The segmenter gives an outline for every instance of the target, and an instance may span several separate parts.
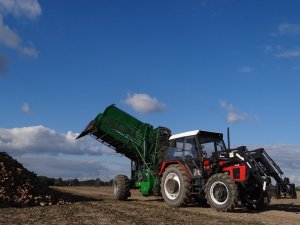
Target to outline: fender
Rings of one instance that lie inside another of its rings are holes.
[[[189,171],[186,167],[181,161],[177,160],[171,160],[169,161],[164,161],[162,164],[159,174],[161,176],[164,171],[166,167],[172,164],[179,164],[182,168],[186,174],[191,180],[192,176]]]

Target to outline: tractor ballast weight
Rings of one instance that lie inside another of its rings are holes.
[[[135,186],[140,187],[143,195],[149,195],[149,191],[158,188],[159,184],[158,185],[159,180],[157,174],[164,159],[168,145],[168,140],[172,132],[168,128],[160,127],[155,128],[151,125],[140,121],[132,116],[113,105],[107,107],[104,112],[97,115],[95,119],[90,122],[85,129],[76,139],[78,139],[88,134],[89,134],[97,140],[105,144],[119,153],[129,158],[132,162],[132,177],[135,177]]]
[[[233,149],[226,147],[223,138],[223,134],[198,130],[172,135],[170,129],[163,127],[154,128],[152,125],[142,122],[113,105],[106,108],[104,112],[97,115],[76,139],[80,138],[88,134],[131,160],[131,179],[124,175],[116,176],[113,183],[114,199],[125,200],[130,196],[130,188],[139,188],[141,193],[145,196],[153,195],[162,196],[167,204],[174,207],[183,206],[193,199],[200,202],[205,201],[218,211],[228,211],[234,209],[238,200],[249,209],[263,209],[268,205],[272,196],[276,198],[297,198],[294,184],[290,183],[288,178],[284,177],[280,168],[262,148],[250,151],[244,146]],[[276,181],[276,185],[272,185],[272,179]]]

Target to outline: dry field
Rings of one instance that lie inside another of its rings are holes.
[[[87,224],[145,224],[203,224],[207,225],[212,224],[234,224],[253,225],[266,224],[270,225],[279,224],[283,225],[294,224],[300,224],[300,200],[296,199],[278,200],[272,199],[271,205],[268,210],[261,212],[250,211],[243,208],[237,209],[233,212],[228,213],[218,212],[210,208],[205,208],[197,206],[191,206],[183,208],[169,208],[161,199],[153,197],[150,198],[142,197],[137,190],[132,191],[132,195],[128,201],[123,202],[112,200],[112,192],[111,187],[59,187],[58,190],[76,195],[72,198],[75,202],[69,205],[60,205],[17,208],[0,208],[0,224],[6,225],[11,224]]]

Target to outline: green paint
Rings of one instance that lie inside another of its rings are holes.
[[[116,152],[121,153],[139,165],[139,170],[133,172],[133,176],[132,178],[135,182],[135,186],[140,188],[143,195],[148,195],[159,187],[159,179],[158,175],[154,175],[152,171],[158,171],[160,167],[161,159],[164,155],[165,150],[160,143],[167,143],[169,136],[168,130],[167,135],[162,133],[167,129],[158,127],[154,129],[152,125],[142,122],[113,105],[107,107],[104,112],[99,114],[82,133],[79,137],[90,134],[102,142],[116,150]]]

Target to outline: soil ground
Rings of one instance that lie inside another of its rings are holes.
[[[59,205],[16,208],[9,207],[5,208],[0,208],[0,224],[6,225],[11,224],[51,224],[55,225],[62,224],[124,224],[128,225],[134,224],[138,225],[143,224],[203,224],[207,225],[222,224],[233,224],[254,225],[267,224],[265,225],[282,224],[288,225],[291,224],[300,224],[300,199],[279,199],[281,200],[272,199],[270,207],[266,210],[262,212],[252,211],[241,208],[236,209],[234,212],[218,212],[210,208],[206,208],[198,206],[190,206],[183,208],[172,208],[167,206],[162,199],[154,197],[142,197],[138,190],[132,190],[132,195],[128,201],[117,201],[112,199],[112,187],[60,187],[55,189],[72,194],[74,203],[67,205]]]

